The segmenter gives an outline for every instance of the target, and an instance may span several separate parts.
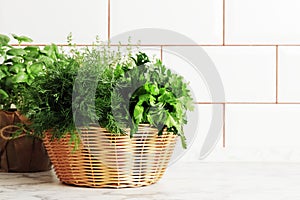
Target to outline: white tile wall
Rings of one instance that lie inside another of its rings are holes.
[[[199,159],[201,150],[206,137],[208,134],[212,120],[213,114],[213,105],[209,105],[207,104],[205,105],[197,105],[198,117],[197,124],[193,124],[193,126],[197,126],[198,130],[196,134],[191,136],[193,136],[193,137],[191,141],[191,144],[189,148],[183,152],[183,157],[179,160],[184,161],[191,161]],[[213,153],[216,152],[221,151],[221,153],[223,148],[222,145],[223,138],[222,136],[223,130],[222,128],[218,134],[220,136],[215,147],[214,148]],[[223,106],[220,104],[214,105],[215,107],[220,110],[220,113],[222,113]],[[209,156],[205,159],[208,160],[216,160],[214,156]]]
[[[279,75],[278,80],[279,85],[278,92],[278,98],[279,102],[299,102],[300,100],[300,75],[300,47],[298,46],[281,46],[283,47],[279,47],[278,66]]]
[[[166,0],[160,1],[162,0],[111,0],[111,32],[112,36],[119,34],[126,31],[143,28],[154,28],[169,29],[185,35],[198,43],[205,44],[222,44],[222,0],[215,0],[211,1],[203,0],[188,0],[182,1]],[[162,41],[158,39],[156,43],[179,43],[175,41]],[[160,36],[151,36],[155,38]],[[137,40],[139,38],[132,38]]]
[[[66,43],[67,36],[71,31],[73,34],[74,42],[79,43],[92,43],[95,39],[96,35],[99,35],[103,40],[107,40],[107,0],[90,0],[84,1],[62,0],[53,0],[49,1],[31,0],[22,1],[14,0],[0,0],[0,18],[1,32],[7,34],[12,33],[29,36],[37,43],[49,43],[53,42],[58,43]]]
[[[237,47],[203,47],[213,61],[222,79],[225,89],[226,101],[231,102],[275,102],[276,94],[276,49],[273,47],[262,47],[241,46]]]
[[[299,133],[300,131],[299,121],[300,115],[300,105],[226,105],[226,151],[223,152],[223,160],[250,161],[296,161],[300,159]]]
[[[226,44],[296,44],[294,43],[300,44],[300,28],[299,24],[300,12],[299,13],[300,5],[300,1],[296,0],[274,0],[270,1],[266,0],[225,0],[226,4],[225,18],[226,20]]]
[[[214,63],[217,70],[223,82],[227,102],[276,102],[276,47],[218,47],[212,46],[214,47],[203,47],[203,48]],[[172,54],[172,47],[168,47],[168,51],[163,51],[163,60],[165,64],[180,74],[184,76],[191,82],[191,86],[195,94],[197,101],[204,102],[210,102],[212,101],[209,89],[205,82],[205,78],[198,75],[191,65],[183,60],[179,56]],[[193,49],[200,47],[182,47],[180,48],[190,49],[186,51],[193,51]],[[221,102],[224,100],[217,99],[212,102]],[[203,60],[203,64],[205,64],[206,60]]]

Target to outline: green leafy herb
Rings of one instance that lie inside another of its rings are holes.
[[[72,107],[72,93],[74,84],[78,70],[79,70],[80,64],[79,60],[66,54],[61,53],[56,46],[52,44],[52,45],[45,48],[43,54],[47,54],[48,58],[51,58],[53,62],[51,65],[47,65],[42,75],[37,76],[31,84],[31,87],[27,87],[24,91],[25,98],[21,108],[22,113],[26,115],[32,123],[29,125],[29,129],[34,131],[34,135],[42,137],[47,130],[52,134],[53,138],[62,138],[67,134],[71,134],[72,143],[73,141],[77,147],[79,141],[78,136],[73,118]],[[38,62],[34,65],[31,65],[29,69],[34,74],[38,73],[42,66]]]
[[[44,73],[46,68],[51,66],[57,58],[54,53],[57,52],[56,45],[45,46],[43,50],[36,46],[32,46],[14,47],[9,45],[10,38],[5,35],[0,35],[0,57],[2,61],[0,63],[0,108],[6,110],[10,109],[11,105],[15,104],[19,110],[25,98],[24,91],[31,86],[37,76],[42,76]],[[19,45],[24,42],[32,42],[32,39],[25,36],[19,36],[12,34],[13,38],[18,41]]]
[[[132,117],[133,115],[133,127],[137,127],[141,123],[149,123],[160,130],[159,135],[166,128],[168,132],[172,132],[181,136],[183,147],[186,148],[185,138],[183,131],[183,125],[186,124],[186,111],[193,109],[191,96],[190,92],[187,88],[187,84],[184,82],[182,77],[173,73],[162,64],[160,60],[156,60],[155,62],[149,63],[145,66],[140,66],[133,69],[129,76],[123,79],[120,85],[127,85],[130,87],[135,88],[134,84],[138,81],[141,86],[131,94],[129,105],[129,112]],[[133,128],[133,135],[136,128]],[[137,80],[131,80],[135,77]]]

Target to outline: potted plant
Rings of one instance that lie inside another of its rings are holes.
[[[30,126],[38,136],[45,136],[44,142],[54,166],[57,175],[61,181],[67,184],[92,187],[110,187],[115,188],[144,186],[157,182],[163,175],[173,151],[177,136],[181,136],[183,145],[185,148],[185,140],[182,127],[186,122],[186,111],[193,108],[191,95],[183,78],[173,73],[164,66],[160,60],[151,61],[145,53],[139,53],[133,57],[129,51],[125,56],[102,45],[100,48],[86,49],[80,54],[84,56],[83,62],[71,56],[67,58],[68,62],[55,65],[46,71],[46,76],[39,77],[33,84],[37,86],[28,90],[30,98],[35,100],[35,105],[38,109],[26,116],[33,122]]]
[[[49,170],[51,166],[46,150],[45,150],[41,139],[35,137],[27,136],[21,126],[31,123],[19,112],[19,109],[26,97],[24,92],[24,89],[29,87],[36,77],[42,75],[45,66],[50,65],[53,61],[51,53],[53,46],[46,46],[43,50],[36,46],[25,45],[21,46],[21,43],[26,42],[32,42],[32,39],[25,36],[12,35],[19,45],[17,47],[9,45],[10,39],[8,36],[0,34],[0,169],[5,171],[22,172],[32,172]]]

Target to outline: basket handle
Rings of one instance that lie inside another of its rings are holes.
[[[8,137],[6,133],[5,135],[5,131],[6,129],[15,128],[20,129],[20,127],[15,125],[8,125],[6,126],[1,129],[0,130],[0,137],[4,139],[5,140],[9,140],[19,138],[25,136],[25,133],[20,134],[19,136],[13,138],[11,135],[13,132],[10,132],[10,134]],[[25,132],[25,130],[26,129],[22,128],[23,130],[23,132]]]

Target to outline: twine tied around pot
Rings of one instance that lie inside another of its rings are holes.
[[[15,125],[8,125],[6,126],[1,129],[0,130],[0,137],[3,139],[9,141],[7,140],[16,139],[22,137],[23,137],[27,134],[25,134],[26,130],[25,129]],[[14,135],[13,137],[14,133],[19,129],[23,130],[21,131],[23,132],[19,135],[14,137]]]
[[[0,171],[11,172],[31,172],[46,171],[51,169],[51,163],[42,141],[40,138],[33,136],[32,132],[26,129],[25,125],[30,125],[30,121],[26,117],[22,115],[17,111],[12,111],[14,112],[0,110]]]

